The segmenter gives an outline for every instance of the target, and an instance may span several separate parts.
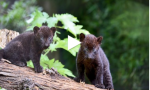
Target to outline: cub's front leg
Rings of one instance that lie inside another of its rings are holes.
[[[74,80],[78,82],[83,81],[84,81],[84,67],[81,63],[77,63],[77,65],[78,77],[74,79]]]
[[[31,59],[33,63],[34,67],[36,73],[41,73],[43,71],[43,67],[41,66],[40,65],[40,60],[41,54],[33,53],[31,55]]]
[[[95,86],[99,88],[105,89],[105,87],[103,83],[103,71],[104,73],[103,68],[103,63],[100,57],[97,57],[96,61],[97,61],[96,75]]]
[[[109,68],[105,70],[104,75],[104,82],[106,89],[114,89],[112,78]]]
[[[84,60],[82,56],[82,53],[81,55],[79,51],[76,61],[76,65],[78,74],[78,77],[74,79],[74,80],[78,82],[83,81],[84,81],[84,73],[85,69],[84,71],[85,67],[84,69],[83,59]]]

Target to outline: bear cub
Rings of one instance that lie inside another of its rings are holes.
[[[82,32],[80,35],[81,46],[77,55],[76,62],[76,64],[78,72],[78,77],[74,79],[76,80],[74,81],[81,82],[79,81],[84,81],[84,73],[85,73],[89,80],[92,84],[99,88],[108,89],[112,89],[114,88],[113,85],[112,77],[110,72],[109,63],[109,62],[104,52],[100,46],[101,42],[103,38],[102,36],[98,37],[98,38],[93,35],[89,34],[90,35],[84,35]]]
[[[54,27],[50,28],[46,26],[41,26],[40,28],[36,26],[33,28],[33,32],[31,31],[23,33],[18,36],[8,43],[5,48],[0,50],[0,61],[2,57],[3,58],[9,60],[11,63],[22,67],[27,66],[27,61],[32,60],[34,66],[35,72],[39,73],[43,71],[43,69],[40,65],[40,57],[43,50],[48,48],[50,44],[53,40],[54,32],[55,34],[56,28]]]

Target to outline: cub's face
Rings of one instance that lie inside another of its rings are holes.
[[[99,49],[99,45],[100,45],[103,38],[102,36],[98,37],[98,38],[93,35],[90,34],[85,36],[82,32],[80,35],[80,40],[82,43],[81,42],[81,47],[84,52],[84,57],[90,59],[94,59],[95,58],[95,54],[96,56]]]
[[[50,28],[46,26],[43,26],[39,28],[40,27],[35,26],[34,28],[34,32],[36,39],[37,40],[41,47],[45,49],[49,47],[50,43],[52,43],[54,34],[56,30],[56,28],[54,27]]]

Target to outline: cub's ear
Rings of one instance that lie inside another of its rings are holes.
[[[52,30],[53,36],[54,36],[56,29],[55,27],[53,27],[49,28]]]
[[[35,26],[33,30],[34,30],[34,34],[36,34],[40,28],[37,26]]]
[[[85,36],[82,32],[80,35],[80,42],[82,42],[84,40]]]
[[[101,36],[97,38],[97,41],[100,45],[103,38],[102,36]]]

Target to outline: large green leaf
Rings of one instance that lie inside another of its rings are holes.
[[[66,21],[79,22],[77,19],[77,18],[70,14],[55,14],[54,16],[59,20],[63,21],[68,20]]]
[[[85,35],[90,34],[89,31],[88,31],[84,29],[81,28],[84,26],[80,25],[76,25],[75,28],[77,34],[79,34],[84,33]]]
[[[46,20],[47,22],[49,27],[53,27],[57,24],[58,20],[56,17],[50,17]]]
[[[61,40],[54,45],[56,45],[55,48],[62,48],[68,51],[74,56],[76,56],[76,54],[78,51],[80,47],[80,45],[78,45],[73,48],[69,50],[68,49],[68,39],[67,38],[63,40]]]
[[[64,14],[58,15],[60,14],[55,14],[55,17],[60,21],[61,21],[64,26],[62,27],[67,30],[75,36],[76,36],[77,32],[76,34],[75,28],[75,24],[72,22],[78,22],[77,18],[73,16],[70,14]]]
[[[75,77],[70,70],[63,68],[61,68],[56,71],[59,71],[60,74],[66,76],[67,75],[68,76]]]
[[[48,17],[50,16],[46,13],[44,11],[43,13],[37,10],[30,16],[32,17],[28,20],[27,21],[28,24],[31,24],[31,26],[29,26],[27,30],[32,30],[34,27],[35,26],[41,27],[42,25],[42,23],[46,22]]]

